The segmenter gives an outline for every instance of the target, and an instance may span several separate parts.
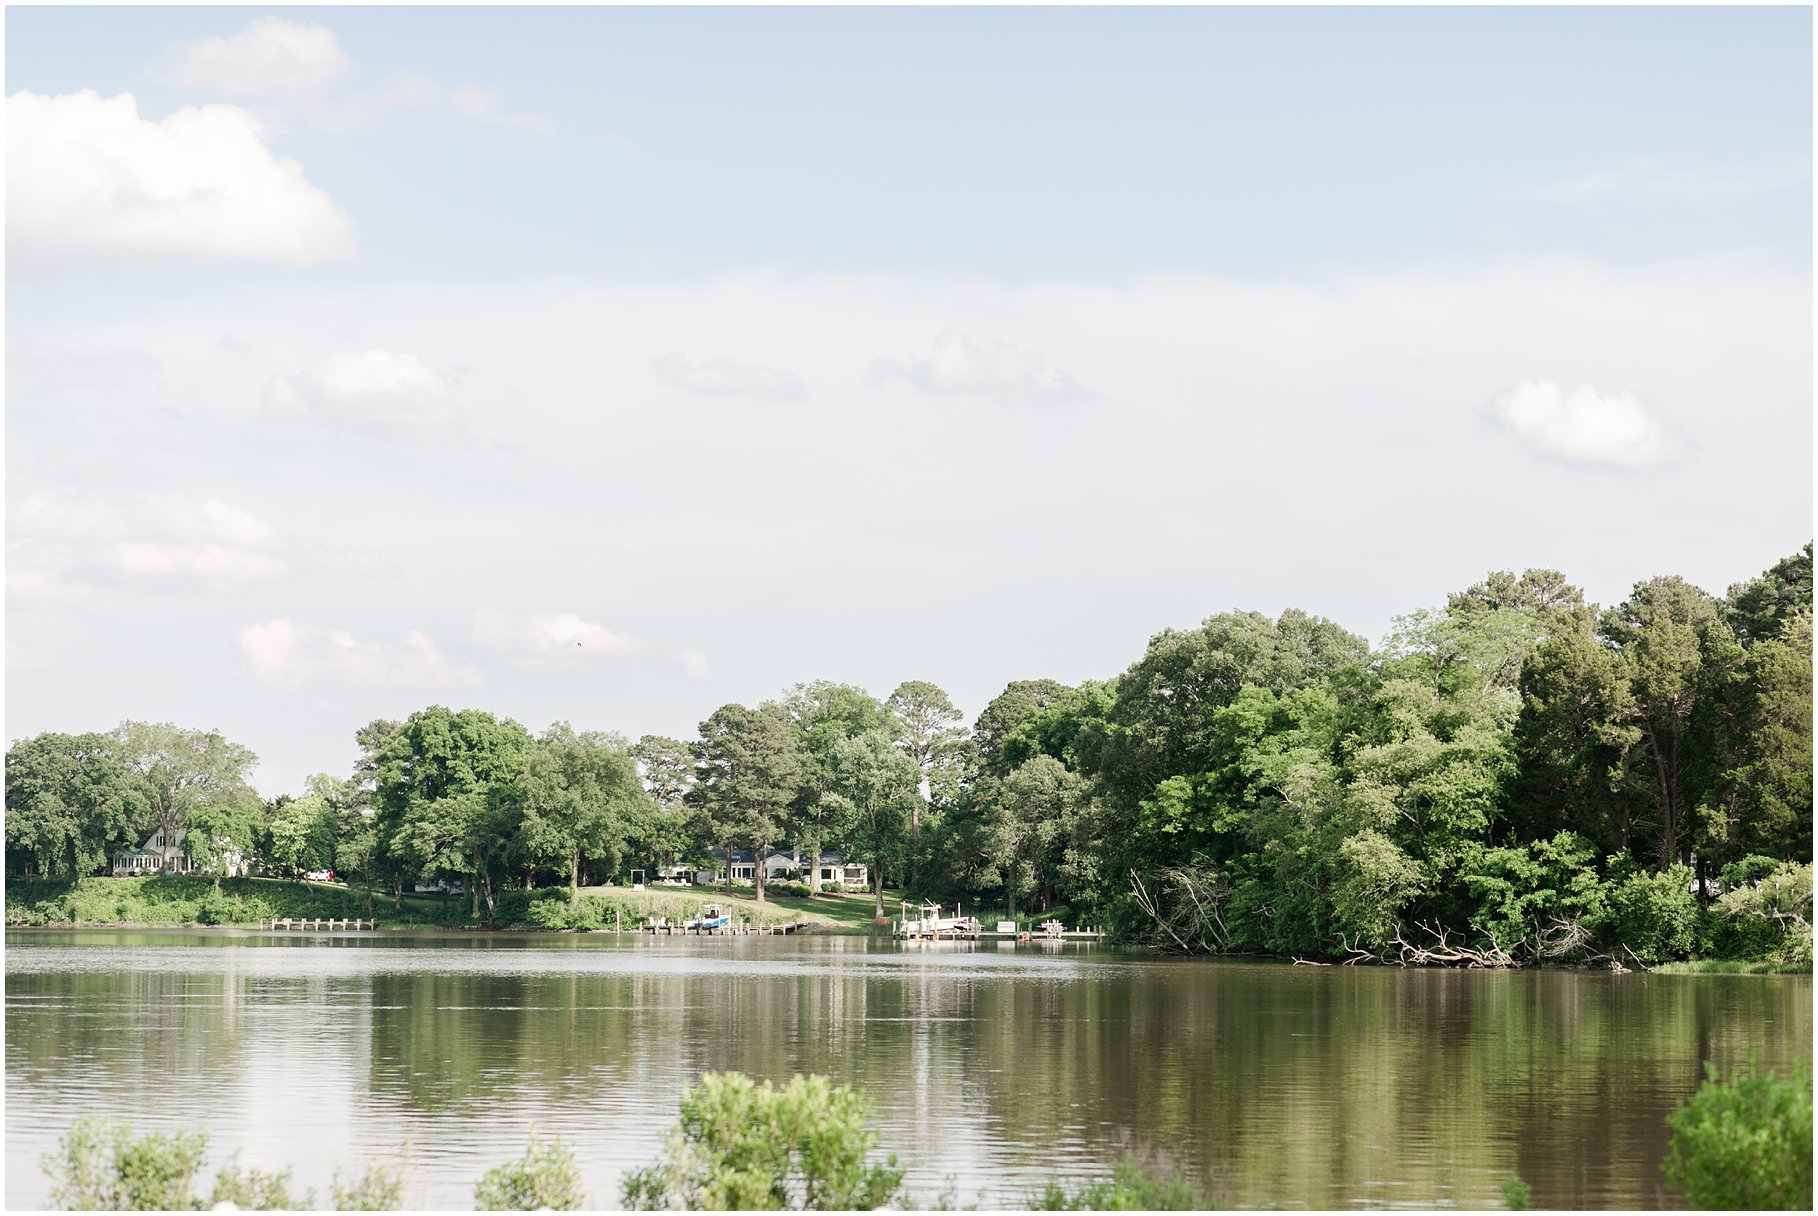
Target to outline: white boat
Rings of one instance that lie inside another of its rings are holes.
[[[937,939],[944,936],[976,936],[982,927],[975,917],[963,915],[960,906],[956,905],[954,915],[942,917],[940,905],[933,903],[922,903],[912,915],[909,903],[903,902],[903,914],[896,933],[903,937]]]
[[[703,931],[727,927],[729,920],[727,913],[718,904],[710,904],[703,907],[701,915],[697,918],[687,920],[684,927],[689,930]]]

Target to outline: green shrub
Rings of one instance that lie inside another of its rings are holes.
[[[1645,965],[1689,956],[1697,945],[1702,913],[1692,891],[1693,873],[1688,867],[1676,865],[1665,871],[1632,871],[1609,884],[1607,910],[1596,922],[1615,950],[1624,949]]]
[[[1739,880],[1717,900],[1710,910],[1713,943],[1721,957],[1808,964],[1812,961],[1812,865],[1808,863],[1776,863],[1763,874],[1754,862],[1766,860],[1752,857],[1725,871],[1726,879],[1735,875]]]
[[[64,1210],[189,1210],[201,1207],[193,1190],[207,1144],[206,1133],[187,1132],[133,1136],[131,1125],[89,1115],[78,1120],[62,1138],[57,1153],[44,1155],[42,1165],[52,1182],[51,1200]]]
[[[1207,1206],[1188,1182],[1177,1174],[1161,1177],[1149,1174],[1134,1159],[1126,1159],[1114,1167],[1112,1178],[1089,1183],[1071,1192],[1057,1182],[1051,1182],[1031,1204],[1033,1211],[1175,1211],[1206,1210]]]
[[[1784,1081],[1772,1071],[1757,1074],[1753,1061],[1726,1083],[1719,1082],[1715,1065],[1706,1063],[1707,1082],[1668,1121],[1673,1133],[1669,1154],[1661,1166],[1670,1185],[1698,1209],[1809,1210],[1812,1201],[1813,1155],[1812,1087],[1808,1065],[1800,1061]]]
[[[1725,867],[1720,873],[1720,882],[1723,889],[1728,891],[1745,886],[1752,886],[1770,875],[1783,864],[1772,858],[1751,854]]]
[[[669,1132],[663,1163],[630,1173],[624,1184],[623,1199],[627,1209],[848,1210],[878,1208],[898,1198],[903,1176],[892,1156],[880,1163],[867,1160],[880,1138],[867,1124],[871,1109],[861,1094],[849,1087],[835,1087],[823,1076],[795,1076],[781,1089],[738,1073],[708,1074],[683,1091],[680,1123]]]
[[[217,1207],[224,1203],[231,1203],[243,1210],[296,1210],[308,1208],[313,1202],[313,1192],[306,1191],[294,1196],[289,1189],[291,1171],[287,1169],[273,1173],[242,1167],[237,1154],[217,1173],[211,1205]]]
[[[496,1211],[573,1210],[580,1208],[585,1200],[581,1177],[571,1150],[560,1139],[544,1143],[532,1132],[525,1156],[488,1171],[476,1184],[474,1192],[476,1210]]]
[[[1594,919],[1604,912],[1605,893],[1595,869],[1596,850],[1573,832],[1560,832],[1550,841],[1533,841],[1513,849],[1476,845],[1466,849],[1459,876],[1471,896],[1468,922],[1474,931],[1494,940],[1503,950],[1529,957],[1556,957],[1577,952],[1577,944],[1555,934],[1558,923]]]
[[[373,1163],[362,1173],[344,1181],[339,1169],[335,1173],[331,1191],[336,1211],[395,1211],[402,1207],[404,1182],[402,1166]]]
[[[1506,1209],[1512,1211],[1526,1211],[1532,1209],[1532,1195],[1530,1186],[1518,1176],[1512,1176],[1500,1184]]]

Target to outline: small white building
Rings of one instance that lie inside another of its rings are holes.
[[[165,832],[161,826],[151,834],[140,848],[118,851],[113,855],[112,872],[115,877],[136,877],[162,873],[176,875],[196,874],[201,868],[188,854],[185,847],[187,828],[179,827],[171,835],[169,865],[165,864]],[[226,873],[237,876],[249,873],[250,865],[235,851],[230,853]]]

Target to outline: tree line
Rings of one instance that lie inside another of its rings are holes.
[[[398,895],[422,875],[463,875],[485,917],[502,887],[580,883],[735,850],[794,846],[807,858],[834,851],[869,864],[880,914],[885,882],[920,898],[999,898],[1011,912],[1068,907],[1170,947],[1325,956],[1465,950],[1521,960],[1623,949],[1642,961],[1809,939],[1812,649],[1811,544],[1717,597],[1675,576],[1642,580],[1619,605],[1599,609],[1557,571],[1501,572],[1397,621],[1381,647],[1304,611],[1219,613],[1193,629],[1161,631],[1123,674],[1074,686],[1047,679],[1013,681],[969,726],[939,686],[909,680],[882,701],[852,685],[815,680],[757,706],[723,705],[687,740],[578,732],[561,722],[540,734],[482,711],[435,707],[360,728],[355,772],[311,777],[304,796],[262,802],[247,783],[253,755],[215,733],[128,722],[109,734],[39,736],[15,743],[6,758],[8,869],[69,876],[105,871],[112,849],[137,843],[152,826],[184,826],[205,869],[252,857],[275,874],[331,868]]]

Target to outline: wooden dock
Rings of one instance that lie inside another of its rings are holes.
[[[257,922],[261,930],[332,932],[376,931],[376,922],[370,919],[354,918],[277,918]]]
[[[1032,929],[1022,927],[1013,920],[997,920],[993,929],[986,929],[979,917],[963,915],[963,909],[957,906],[953,916],[941,916],[941,905],[930,902],[921,903],[912,916],[912,905],[904,900],[902,916],[892,928],[893,937],[912,941],[977,941],[981,940],[1058,943],[1072,941],[1095,942],[1106,937],[1105,931],[1099,928],[1064,929],[1058,920],[1051,919]]]
[[[782,924],[768,923],[763,924],[735,923],[704,929],[681,924],[659,923],[647,923],[638,931],[657,936],[731,936],[792,934],[808,926],[808,922],[800,921]]]

